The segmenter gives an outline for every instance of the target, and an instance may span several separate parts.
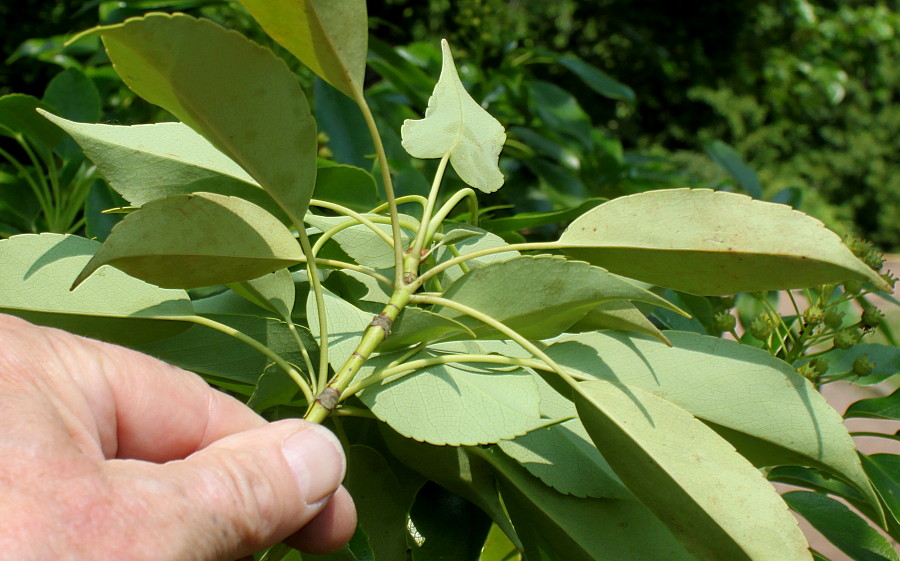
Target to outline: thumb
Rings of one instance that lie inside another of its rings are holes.
[[[344,454],[335,436],[325,427],[299,420],[285,420],[226,436],[185,459],[161,465],[124,461],[119,465],[124,472],[140,470],[139,477],[115,478],[127,484],[131,494],[140,500],[129,501],[142,506],[142,527],[156,536],[152,547],[162,547],[153,558],[184,559],[232,559],[255,552],[284,539],[314,519],[338,489],[346,468]],[[331,523],[350,527],[336,530],[337,534],[351,535],[356,521],[352,514]],[[156,528],[147,527],[146,513],[152,513]],[[160,556],[160,550],[170,553]],[[344,502],[346,493],[341,493]]]

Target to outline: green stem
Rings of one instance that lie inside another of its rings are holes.
[[[310,404],[314,401],[313,393],[309,385],[299,372],[289,363],[268,347],[238,330],[227,325],[205,317],[197,315],[193,316],[175,316],[168,318],[161,317],[156,319],[168,319],[193,323],[213,329],[239,340],[255,349],[271,360],[293,379]]]
[[[438,195],[440,187],[450,156],[450,152],[446,152],[441,159],[436,172],[423,213],[413,247],[412,252],[416,255],[420,255],[422,250],[431,240],[428,236],[429,224]]]
[[[324,201],[318,201],[314,204],[311,200],[311,206],[315,206],[332,210],[354,219],[338,224],[327,231],[337,230],[327,237],[329,238],[340,231],[358,224],[362,224],[366,226],[384,240],[389,245],[393,246],[393,239],[376,226],[370,219],[344,206]],[[322,243],[320,239],[315,246],[319,246]]]
[[[411,289],[418,289],[430,278],[450,268],[468,260],[497,253],[516,251],[538,250],[551,249],[558,249],[568,246],[555,242],[535,242],[531,243],[512,244],[489,248],[471,252],[438,264],[421,275],[410,286]]]
[[[399,378],[421,369],[439,365],[465,362],[499,364],[534,368],[547,371],[547,365],[540,361],[505,356],[493,354],[454,354],[424,359],[420,359],[389,366],[376,371],[371,375],[349,386],[345,393],[344,398],[351,396],[366,388],[395,376]]]
[[[370,410],[362,408],[343,405],[340,407],[334,410],[333,415],[338,416],[346,416],[376,420],[378,419]]]
[[[401,232],[400,233],[399,215],[393,187],[389,164],[380,134],[370,109],[361,91],[356,100],[366,123],[373,141],[380,169],[391,220],[395,270],[395,287],[403,286],[403,270],[404,262]]]
[[[412,293],[403,285],[395,291],[382,313],[377,316],[364,332],[360,342],[350,357],[341,367],[335,375],[320,391],[315,402],[305,417],[309,421],[319,423],[325,420],[332,412],[341,399],[345,391],[362,366],[368,359],[371,354],[390,332],[390,328],[402,310],[409,302]]]
[[[374,278],[389,288],[392,288],[392,281],[383,275],[356,264],[330,259],[316,258],[315,261],[318,265],[343,269],[353,270],[365,274]]]
[[[472,212],[473,225],[477,227],[477,196],[474,190],[470,188],[464,188],[454,194],[438,211],[430,221],[428,227],[426,234],[426,240],[431,240],[442,223],[457,204],[464,198],[468,198],[473,207]]]
[[[315,370],[307,349],[291,317],[286,317],[285,320],[286,324],[291,332],[304,361],[309,376],[312,377]],[[312,403],[313,399],[309,399],[308,403]]]
[[[495,329],[517,343],[524,349],[543,362],[556,374],[560,376],[564,381],[577,391],[579,390],[577,380],[560,366],[550,357],[533,343],[503,323],[480,311],[455,301],[436,296],[420,294],[410,296],[410,302],[436,305],[456,310],[475,319]]]
[[[28,169],[24,166],[14,157],[6,151],[0,148],[0,155],[10,163],[23,176],[35,195],[42,210],[45,215],[50,207],[49,193],[46,192],[46,187],[44,182],[37,182]],[[39,178],[43,176],[38,174]]]
[[[407,196],[402,196],[396,199],[396,202],[398,205],[403,203],[410,202],[416,202],[420,204],[424,208],[427,203],[427,199],[419,195],[405,195]],[[382,203],[368,212],[371,214],[379,213],[388,207],[388,203]]]
[[[317,378],[310,371],[310,378],[315,382],[314,386],[317,394],[324,386],[328,377],[328,341],[327,314],[324,302],[324,298],[314,254],[303,224],[295,221],[294,225],[297,230],[301,248],[307,260],[307,273],[314,296],[319,322],[320,365]]]

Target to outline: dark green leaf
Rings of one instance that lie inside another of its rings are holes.
[[[752,168],[747,165],[736,151],[729,145],[719,140],[712,140],[704,145],[705,152],[735,179],[743,191],[755,199],[761,199],[763,194],[762,186],[758,177]]]
[[[830,541],[855,561],[900,561],[900,557],[888,541],[875,530],[864,520],[854,513],[849,508],[835,500],[821,494],[804,491],[796,491],[784,494],[784,499],[793,509],[799,513]]]
[[[888,396],[863,400],[858,401],[850,405],[844,415],[845,418],[857,417],[861,417],[885,419],[892,419],[896,420],[900,419],[900,390],[896,390]]]
[[[480,509],[463,498],[442,488],[433,482],[428,482],[418,493],[409,514],[419,538],[424,540],[419,547],[413,548],[412,555],[413,561],[477,561],[491,525],[491,519]]]
[[[611,99],[617,99],[633,103],[635,99],[635,95],[632,89],[622,84],[592,65],[573,55],[569,54],[557,58],[559,63],[574,73],[595,92]]]
[[[378,206],[377,187],[374,179],[371,174],[360,168],[346,165],[334,165],[336,166],[320,167],[317,174],[315,193],[316,198],[340,204],[359,212],[366,212]]]

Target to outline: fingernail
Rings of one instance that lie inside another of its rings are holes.
[[[317,425],[310,425],[287,438],[282,445],[283,454],[292,471],[307,504],[314,505],[331,496],[338,488],[343,478],[345,469],[345,459],[339,441],[328,429]]]

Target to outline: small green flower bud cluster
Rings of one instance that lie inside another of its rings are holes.
[[[821,307],[817,304],[809,307],[803,312],[804,323],[812,328],[820,325],[825,321],[825,313]]]
[[[737,321],[734,315],[732,315],[729,311],[725,310],[714,314],[713,323],[715,329],[720,332],[730,332],[735,329]]]
[[[748,331],[753,337],[759,340],[764,341],[768,339],[772,333],[774,329],[772,318],[767,313],[761,313],[755,316],[750,325]]]
[[[833,340],[834,347],[841,349],[848,349],[859,343],[861,339],[861,335],[858,329],[852,328],[844,329],[836,333]]]
[[[854,361],[852,370],[853,374],[860,376],[865,376],[871,373],[874,369],[876,365],[866,354],[863,354]]]
[[[863,329],[873,329],[878,327],[882,322],[884,318],[884,314],[877,308],[873,306],[869,306],[864,309],[861,319],[861,322]]]
[[[824,319],[824,323],[827,328],[833,329],[837,329],[841,327],[844,319],[845,313],[834,309],[829,309],[825,315]]]
[[[847,240],[847,244],[853,253],[870,267],[878,272],[884,264],[884,257],[874,246],[871,242],[855,237]]]

